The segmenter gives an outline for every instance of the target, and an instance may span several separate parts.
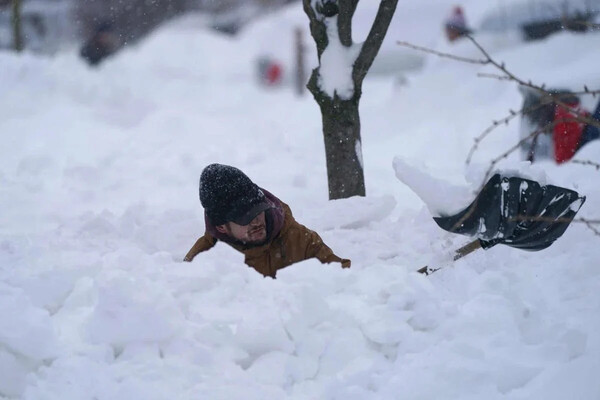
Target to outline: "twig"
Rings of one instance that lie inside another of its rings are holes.
[[[600,95],[600,90],[590,90],[584,84],[584,90],[564,93],[552,93],[546,90],[544,84],[538,88],[543,89],[543,93],[547,95],[552,98],[557,98],[573,96],[586,95],[592,95],[593,98],[597,95]],[[495,79],[503,81],[510,81],[515,80],[511,77],[489,73],[478,73],[477,75],[478,77]],[[517,82],[520,84],[522,82]]]
[[[512,79],[511,78],[504,76],[495,74],[487,73],[478,73],[477,75],[478,77],[495,79],[499,80],[503,80],[507,81]]]
[[[589,224],[600,224],[600,219],[598,220],[590,220],[583,218],[578,218],[573,220],[575,221],[573,222],[579,222]]]
[[[585,85],[583,91],[566,93],[552,93],[545,88],[545,85],[537,85],[529,81],[525,81],[519,78],[506,68],[505,63],[494,60],[490,55],[471,35],[465,35],[483,55],[485,59],[477,59],[462,57],[447,53],[441,52],[428,48],[416,45],[403,41],[398,41],[397,44],[405,47],[461,62],[482,65],[492,65],[497,69],[501,71],[503,75],[484,73],[477,74],[478,76],[496,79],[506,81],[513,81],[522,86],[527,87],[539,93],[548,99],[541,102],[542,104],[554,102],[559,105],[567,109],[575,115],[575,120],[600,128],[600,122],[590,118],[574,109],[561,100],[564,97],[578,95],[590,95],[594,96],[600,94],[600,89],[596,90],[590,90]],[[471,149],[465,163],[469,164],[472,158],[473,154],[477,149],[479,144],[489,133],[503,122],[507,123],[516,117],[516,115],[510,115],[501,120],[496,122],[475,139],[475,143]]]
[[[600,224],[600,220],[589,220],[582,218],[573,219],[567,218],[558,218],[539,216],[524,216],[518,215],[507,220],[512,221],[533,221],[550,222],[565,223],[567,222],[593,224]]]
[[[510,115],[498,121],[494,121],[493,124],[476,137],[465,162],[469,164],[474,153],[478,148],[479,144],[489,133],[502,124],[507,124],[517,116],[526,114],[546,104],[553,103],[569,111],[574,116],[553,122],[523,138],[519,142],[504,153],[492,160],[490,166],[485,175],[483,185],[485,183],[494,167],[498,162],[510,154],[531,138],[536,139],[539,134],[561,122],[571,122],[575,121],[600,128],[600,122],[577,110],[563,101],[564,97],[583,95],[590,95],[595,96],[600,94],[600,90],[590,90],[584,84],[584,90],[579,92],[559,93],[553,93],[547,90],[545,85],[538,85],[520,78],[507,69],[504,63],[496,61],[471,35],[465,35],[481,53],[485,59],[477,59],[462,57],[401,41],[397,41],[399,45],[445,58],[468,63],[482,65],[491,65],[500,70],[502,74],[479,73],[478,76],[506,81],[513,81],[524,87],[529,88],[540,94],[542,98],[539,104],[528,110],[523,109],[517,112],[512,111]],[[597,164],[590,162],[578,162],[582,164],[595,166],[600,169]]]
[[[497,157],[492,160],[489,167],[484,176],[484,179],[481,186],[483,187],[496,164],[503,159],[507,157],[516,150],[529,140],[534,139],[541,134],[547,130],[554,127],[557,124],[565,121],[567,119],[561,119],[552,122],[548,124],[543,127],[536,130],[527,136],[523,138],[517,143],[506,151]]]
[[[595,224],[600,224],[600,221],[597,221],[587,220],[583,218],[581,218],[577,220],[577,222],[581,221],[581,222],[585,223],[588,228],[593,231],[595,235],[600,236],[600,231],[593,226]]]
[[[564,94],[565,96],[569,95],[573,95],[577,96],[582,95],[591,95],[594,97],[600,94],[600,90],[589,90],[585,85],[583,91],[568,92],[570,93]],[[555,96],[559,96],[560,97],[559,95],[555,95]]]
[[[509,80],[517,82],[519,85],[533,89],[543,96],[547,96],[558,105],[569,111],[570,113],[575,114],[575,118],[566,119],[561,122],[568,122],[577,121],[600,128],[600,122],[588,117],[567,104],[560,98],[569,95],[573,95],[573,93],[563,94],[554,94],[545,89],[544,85],[541,86],[534,84],[530,81],[526,82],[515,75],[506,68],[504,63],[500,63],[493,59],[485,49],[471,36],[467,34],[467,37],[479,50],[490,64],[494,66],[502,72],[504,76],[493,75],[502,78],[502,80]],[[497,158],[493,160],[486,174],[486,179],[491,171],[498,161],[508,156],[513,151],[517,149],[524,140],[521,140],[513,149]],[[585,94],[600,93],[600,90],[591,91],[584,85]],[[470,152],[468,160],[473,156]],[[554,121],[555,124],[561,121]]]
[[[571,107],[561,100],[561,96],[565,96],[567,94],[554,94],[548,91],[545,87],[534,84],[530,81],[526,82],[516,76],[506,68],[504,63],[500,63],[493,59],[485,49],[471,36],[467,35],[466,37],[475,45],[484,56],[488,62],[504,73],[503,80],[511,80],[517,82],[519,85],[533,89],[543,95],[548,96],[557,104],[563,107],[576,115],[578,121],[600,127],[600,122],[589,118]],[[587,93],[600,93],[600,90],[590,91],[585,88]]]
[[[491,161],[490,166],[486,172],[481,186],[479,191],[484,187],[495,165],[501,160],[509,155],[520,147],[524,143],[530,139],[534,139],[545,131],[559,122],[562,122],[562,120],[552,122],[541,128],[533,132],[529,135],[521,140],[515,145],[509,149],[504,153]],[[477,205],[477,198],[472,204],[468,211],[455,223],[451,229],[452,231],[456,229],[462,225],[473,213]]]
[[[398,45],[427,53],[435,55],[440,57],[462,62],[481,65],[486,65],[490,64],[500,70],[505,75],[485,74],[481,74],[481,76],[505,80],[511,80],[516,82],[522,86],[528,87],[548,96],[553,99],[559,98],[567,94],[553,94],[547,90],[544,85],[540,86],[534,84],[530,81],[525,81],[519,78],[507,69],[504,63],[500,63],[493,59],[485,49],[470,35],[465,35],[483,55],[485,59],[477,59],[458,56],[448,53],[442,52],[429,48],[412,44],[404,41],[397,41]],[[567,95],[600,95],[600,89],[594,90],[590,90],[584,85],[584,90],[579,92],[572,92]]]
[[[568,25],[574,26],[577,25],[584,26],[589,28],[593,30],[598,29],[600,29],[600,24],[595,23],[590,21],[580,20],[570,20],[567,18],[563,18],[562,22],[563,26]]]
[[[597,169],[595,170],[600,170],[600,163],[593,162],[588,160],[571,160],[572,163],[583,165],[588,165],[593,166]]]
[[[582,223],[586,225],[589,229],[593,231],[595,235],[600,236],[600,231],[593,226],[600,224],[600,220],[589,220],[584,218],[580,218],[574,219],[572,221],[568,218],[557,218],[538,216],[533,217],[527,216],[517,216],[510,219],[510,220],[515,221],[540,221],[544,222],[565,223],[571,223],[569,222],[578,223]]]
[[[478,136],[474,139],[474,143],[471,148],[468,155],[466,162],[467,166],[471,162],[473,154],[478,148],[479,143],[496,128],[502,125],[506,125],[513,119],[519,116],[528,114],[535,111],[543,106],[545,104],[541,103],[530,107],[522,109],[518,111],[509,110],[510,115],[499,120],[496,120]]]
[[[361,86],[363,81],[375,58],[378,53],[391,21],[397,6],[398,0],[380,0],[379,6],[373,23],[369,32],[362,46],[359,54],[354,63],[353,68],[352,75],[354,83],[357,88]],[[356,8],[356,4],[353,6]]]
[[[594,119],[589,117],[589,116],[558,99],[554,99],[555,103],[562,108],[575,115],[571,120],[594,126],[600,129],[600,121]]]
[[[402,41],[397,41],[398,45],[420,51],[438,56],[443,58],[447,58],[463,62],[474,64],[478,64],[482,65],[489,64],[489,60],[474,59],[465,57],[457,56],[452,54],[441,52],[428,48],[420,46],[415,45],[408,42]]]
[[[497,157],[492,160],[483,180],[482,187],[486,182],[494,167],[498,162],[507,157],[513,152],[530,139],[534,139],[541,134],[546,131],[552,128],[556,125],[561,123],[577,121],[577,118],[568,117],[555,120],[548,124],[534,131],[526,137],[522,138],[519,142]]]

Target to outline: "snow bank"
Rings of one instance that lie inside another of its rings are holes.
[[[112,399],[393,399],[397,398],[526,399],[599,398],[600,384],[595,376],[600,368],[598,237],[582,223],[573,223],[563,237],[545,251],[528,253],[500,246],[451,262],[453,251],[466,243],[465,239],[438,229],[430,215],[461,208],[492,159],[513,145],[519,136],[516,124],[500,128],[481,144],[468,171],[463,164],[475,137],[508,109],[518,109],[521,100],[514,85],[477,78],[480,68],[429,58],[424,69],[407,76],[402,85],[392,76],[371,76],[365,81],[361,103],[362,143],[368,197],[328,202],[320,114],[312,97],[298,98],[288,90],[262,90],[253,81],[253,59],[258,52],[259,22],[241,40],[228,40],[196,30],[188,19],[180,26],[174,23],[92,71],[70,53],[46,60],[28,55],[0,54],[0,127],[4,141],[0,155],[0,396],[28,400]],[[243,264],[243,256],[222,243],[187,264],[180,260],[204,229],[196,182],[203,167],[213,162],[235,165],[290,205],[298,221],[317,231],[338,255],[353,259],[349,270],[308,260],[283,270],[276,280],[264,278]],[[493,53],[527,77],[539,76],[555,84],[579,85],[598,63],[594,48],[599,36],[563,34],[534,45],[489,39]],[[598,171],[585,165],[540,163],[527,173],[546,182],[575,188],[588,198],[578,215],[596,220],[599,204]],[[437,45],[439,16],[451,8],[451,3],[432,1],[417,5],[399,4],[398,17],[411,16],[410,34]],[[286,34],[271,18],[276,33],[260,46],[283,48]],[[501,170],[526,172],[515,153],[497,165]],[[282,23],[290,18],[307,21],[296,4],[282,14]],[[598,145],[589,144],[576,156],[597,161]],[[428,278],[413,272],[425,265],[445,267]],[[481,15],[488,4],[468,2],[467,13]],[[460,54],[475,54],[465,43],[452,47]]]
[[[0,281],[0,313],[2,317],[0,321],[0,393],[6,396],[19,396],[27,386],[28,382],[27,375],[38,368],[45,362],[50,361],[57,357],[61,351],[57,337],[55,326],[48,312],[32,305],[30,300],[21,289],[12,287]]]

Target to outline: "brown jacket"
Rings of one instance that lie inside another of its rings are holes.
[[[335,255],[331,249],[325,244],[317,233],[300,224],[294,219],[291,210],[287,204],[280,202],[284,212],[283,226],[279,232],[266,244],[256,247],[247,247],[240,243],[225,242],[245,255],[245,263],[263,275],[275,278],[277,271],[290,265],[311,258],[316,258],[323,263],[340,262],[343,268],[348,268],[351,264],[350,260],[341,258]],[[196,255],[213,247],[218,240],[207,231],[194,245],[186,255],[183,261],[192,261]]]

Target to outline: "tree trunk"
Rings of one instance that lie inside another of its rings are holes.
[[[12,20],[13,30],[14,50],[19,52],[23,49],[23,45],[21,25],[21,0],[13,0],[13,7]]]
[[[353,84],[352,93],[348,96],[347,88],[343,88],[344,95],[342,100],[335,89],[331,94],[325,93],[320,84],[321,76],[322,56],[329,44],[330,40],[339,41],[340,45],[348,49],[353,45],[352,36],[352,19],[356,10],[359,0],[303,0],[304,11],[309,18],[311,34],[316,43],[319,66],[314,69],[307,86],[321,108],[325,146],[330,200],[366,195],[362,155],[362,146],[360,132],[359,103],[362,92],[362,83],[379,50],[393,16],[398,0],[381,0],[374,22],[368,35],[352,65],[351,77]]]
[[[336,97],[333,101],[329,98],[319,102],[321,109],[326,157],[329,192],[329,200],[347,198],[353,196],[366,196],[363,168],[360,131],[360,122],[358,106],[358,99],[342,100]]]

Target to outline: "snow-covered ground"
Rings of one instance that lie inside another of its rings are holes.
[[[269,25],[282,29],[275,15],[246,30],[242,39],[227,39],[199,29],[192,16],[173,23],[93,71],[70,53],[51,59],[0,52],[0,398],[31,400],[214,399],[600,399],[600,238],[582,224],[574,223],[552,247],[534,254],[498,245],[450,264],[449,255],[469,239],[441,231],[418,196],[396,178],[393,161],[440,180],[439,197],[447,195],[442,186],[478,183],[490,160],[517,142],[518,122],[499,129],[482,144],[473,164],[465,169],[464,162],[475,136],[522,101],[514,84],[476,77],[484,68],[428,57],[419,72],[367,76],[361,106],[363,151],[368,196],[328,202],[320,113],[311,96],[296,97],[291,87],[264,89],[255,84],[255,63]],[[276,280],[266,279],[243,264],[242,255],[223,244],[185,264],[181,259],[203,230],[203,214],[198,198],[198,177],[204,166],[213,162],[235,165],[290,205],[299,221],[319,232],[336,253],[354,261],[349,271],[310,260],[282,270]],[[564,33],[536,43],[522,44],[510,37],[482,36],[481,43],[522,77],[552,86],[599,87],[600,34],[581,35]],[[478,56],[469,43],[445,44],[438,21],[453,4],[441,0],[399,5],[397,19],[422,9],[422,24],[411,24],[411,36],[393,30],[394,39],[411,41],[468,56]],[[579,216],[600,219],[600,172],[584,165],[540,163],[529,172],[588,196]],[[600,161],[600,142],[583,149],[578,158]],[[413,272],[425,264],[448,266],[428,278]],[[484,1],[466,3],[467,17],[484,15]],[[508,169],[525,169],[515,153],[500,165]],[[300,6],[282,12],[303,20]],[[276,48],[287,35],[270,35]]]

